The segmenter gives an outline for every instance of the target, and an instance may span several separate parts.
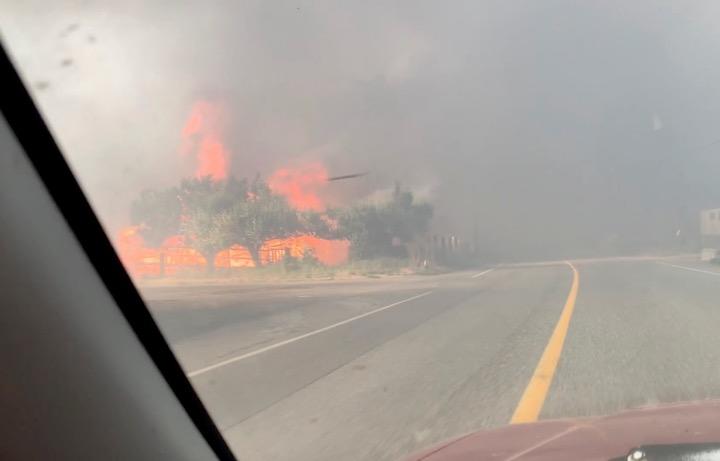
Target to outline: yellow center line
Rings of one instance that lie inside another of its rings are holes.
[[[579,285],[579,279],[578,270],[567,260],[566,264],[573,270],[573,278],[571,288],[564,307],[550,339],[526,388],[519,402],[511,419],[510,424],[532,422],[537,420],[541,411],[556,370],[562,351],[577,297]]]

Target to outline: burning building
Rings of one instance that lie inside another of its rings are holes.
[[[207,261],[198,251],[185,245],[181,236],[169,237],[160,248],[149,248],[144,245],[136,225],[123,230],[116,240],[119,255],[127,270],[134,276],[139,277],[169,275],[176,275],[189,272],[201,272],[207,265]],[[281,262],[287,254],[294,258],[301,259],[311,252],[320,263],[329,266],[340,265],[348,260],[349,244],[346,240],[329,240],[307,235],[299,235],[281,239],[274,239],[266,241],[260,251],[260,260],[262,264],[271,264]],[[251,268],[255,265],[250,253],[247,249],[239,245],[233,245],[217,253],[214,260],[214,267],[222,269]]]

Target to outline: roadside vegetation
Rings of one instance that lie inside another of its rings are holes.
[[[218,268],[212,273],[193,271],[188,270],[169,277],[154,280],[149,278],[142,283],[151,285],[157,282],[162,285],[205,284],[213,285],[218,284],[231,284],[237,282],[286,282],[311,280],[318,281],[364,279],[381,278],[413,274],[422,274],[426,273],[424,269],[414,270],[410,269],[409,260],[400,258],[384,258],[373,260],[358,260],[332,267],[319,264],[310,264],[302,259],[292,258],[296,261],[289,265],[284,262],[269,264],[256,268]]]
[[[275,194],[261,177],[250,180],[230,178],[224,181],[215,181],[208,178],[183,180],[179,186],[158,190],[144,190],[132,204],[131,220],[148,246],[158,249],[168,237],[180,235],[185,245],[198,251],[208,262],[206,268],[208,273],[240,275],[246,273],[258,276],[287,274],[312,277],[333,276],[339,273],[368,275],[398,273],[407,268],[409,260],[417,257],[414,252],[418,239],[427,233],[433,213],[432,205],[417,202],[412,193],[397,185],[388,200],[382,203],[360,203],[347,207],[329,209],[323,212],[294,210],[283,195]],[[287,253],[282,261],[264,265],[260,253],[262,245],[268,240],[289,238],[298,235],[310,235],[325,239],[347,240],[350,244],[350,261],[340,267],[326,268],[309,250],[298,259]],[[255,268],[215,270],[212,263],[218,252],[235,244],[245,247],[252,257]]]

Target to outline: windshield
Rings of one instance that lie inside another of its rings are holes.
[[[606,415],[637,407],[720,398],[720,61],[720,4],[712,1],[658,2],[493,1],[475,2],[121,2],[3,2],[0,13],[3,40],[123,262],[202,400],[240,460],[396,460],[465,433],[545,420]]]

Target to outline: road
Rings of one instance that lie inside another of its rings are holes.
[[[574,272],[569,264],[498,267],[493,270],[346,282],[188,288],[148,288],[143,291],[164,332],[229,443],[244,460],[394,460],[439,441],[474,430],[508,424],[515,413],[536,405],[540,419],[608,414],[639,405],[720,397],[720,268],[689,261],[614,260],[574,262],[577,273],[577,297],[571,295]],[[548,370],[536,373],[543,365],[551,368],[545,392],[541,391]],[[562,313],[570,319],[566,329],[558,325]]]

